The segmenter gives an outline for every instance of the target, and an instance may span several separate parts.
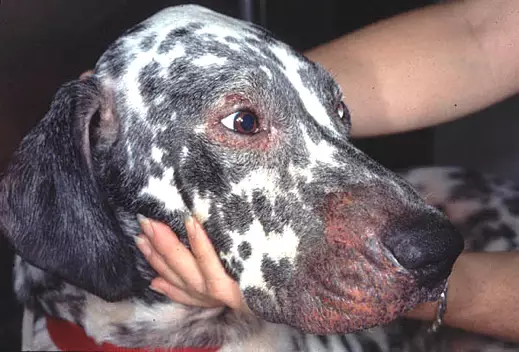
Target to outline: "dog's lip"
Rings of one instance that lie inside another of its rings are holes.
[[[283,290],[285,293],[278,294],[281,311],[278,322],[284,323],[313,334],[350,333],[375,326],[388,323],[406,313],[420,303],[431,297],[426,290],[422,292],[416,283],[413,276],[405,272],[393,272],[379,278],[371,278],[371,274],[367,273],[367,279],[349,271],[342,271],[320,275],[321,269],[310,273],[303,270],[295,275],[290,285]]]
[[[444,290],[448,280],[448,278],[446,278],[433,287],[426,287],[424,286],[419,288],[417,293],[416,293],[418,304],[428,302],[439,301],[441,294]]]
[[[382,303],[382,301],[374,302],[369,300],[369,296],[364,296],[360,294],[352,300],[328,290],[321,286],[319,292],[302,292],[302,298],[295,301],[287,308],[294,313],[287,316],[290,321],[283,322],[309,333],[315,334],[346,333],[352,333],[379,325],[388,323],[401,316],[416,306],[419,302],[418,296],[416,292],[405,299],[398,299],[394,302]],[[314,286],[316,289],[319,285]]]

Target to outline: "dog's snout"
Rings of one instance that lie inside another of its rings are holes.
[[[455,261],[463,249],[464,243],[461,236],[449,221],[437,215],[419,215],[391,223],[383,239],[384,244],[403,267],[415,273],[419,284],[426,286],[435,286],[439,281],[447,278]]]

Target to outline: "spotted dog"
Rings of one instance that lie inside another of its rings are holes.
[[[0,227],[17,251],[15,291],[25,305],[24,344],[27,349],[46,350],[59,347],[48,322],[67,321],[79,328],[96,343],[135,348],[183,347],[217,347],[221,351],[317,351],[324,340],[329,351],[348,350],[348,345],[358,343],[353,332],[388,323],[421,302],[437,299],[463,246],[462,238],[443,213],[425,203],[409,184],[356,149],[349,140],[350,119],[338,85],[325,70],[257,27],[193,5],[166,9],[123,34],[100,58],[91,77],[64,85],[56,94],[47,115],[21,142],[0,184]],[[187,245],[184,220],[189,214],[202,221],[229,275],[237,281],[254,316],[247,316],[226,308],[197,308],[177,304],[149,289],[149,281],[156,275],[135,247],[134,236],[139,233],[137,213],[168,223]],[[385,335],[378,329],[356,334],[361,340],[382,341]]]

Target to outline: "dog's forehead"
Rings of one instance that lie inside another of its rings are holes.
[[[206,102],[222,91],[240,90],[243,86],[266,87],[271,82],[276,82],[276,87],[284,86],[285,92],[292,91],[291,96],[300,101],[304,110],[322,126],[337,134],[337,131],[330,117],[328,104],[340,95],[340,89],[328,73],[319,66],[311,62],[285,44],[275,39],[265,30],[246,22],[223,15],[195,5],[187,5],[165,9],[125,33],[103,56],[95,69],[99,77],[107,77],[115,82],[120,92],[140,116],[145,116],[149,105],[143,97],[147,92],[141,88],[152,88],[151,98],[160,102],[164,97],[158,96],[166,85],[180,87],[179,81],[184,81],[185,89],[203,96]],[[160,82],[160,87],[155,84],[142,84],[142,80]]]
[[[111,47],[100,61],[109,64],[109,61],[116,61],[123,57],[127,63],[138,61],[142,63],[153,61],[164,67],[171,67],[179,59],[189,58],[189,62],[195,66],[208,68],[213,70],[219,66],[225,64],[228,59],[240,59],[240,65],[252,64],[253,60],[246,60],[257,55],[262,57],[262,61],[269,62],[269,58],[261,54],[269,47],[282,44],[270,38],[264,30],[249,23],[217,13],[205,8],[194,5],[185,5],[165,9],[129,30]]]
[[[243,39],[253,37],[257,29],[246,22],[226,16],[203,7],[192,5],[183,5],[164,9],[140,24],[150,32],[161,33],[169,33],[173,30],[192,26],[197,29],[197,35],[209,34],[213,36],[222,38],[231,37],[239,39]]]

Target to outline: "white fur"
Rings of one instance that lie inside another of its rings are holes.
[[[280,46],[275,46],[270,49],[283,64],[282,70],[293,86],[298,93],[302,103],[309,114],[322,126],[327,128],[331,131],[338,133],[333,126],[329,117],[326,109],[314,92],[311,91],[302,81],[301,77],[298,72],[301,66],[301,62],[284,47]]]
[[[181,196],[177,189],[174,185],[174,170],[170,168],[165,169],[164,174],[162,178],[157,178],[150,175],[147,186],[142,189],[141,194],[146,194],[150,195],[163,202],[165,206],[166,210],[170,211],[179,210],[185,210],[185,206]]]

